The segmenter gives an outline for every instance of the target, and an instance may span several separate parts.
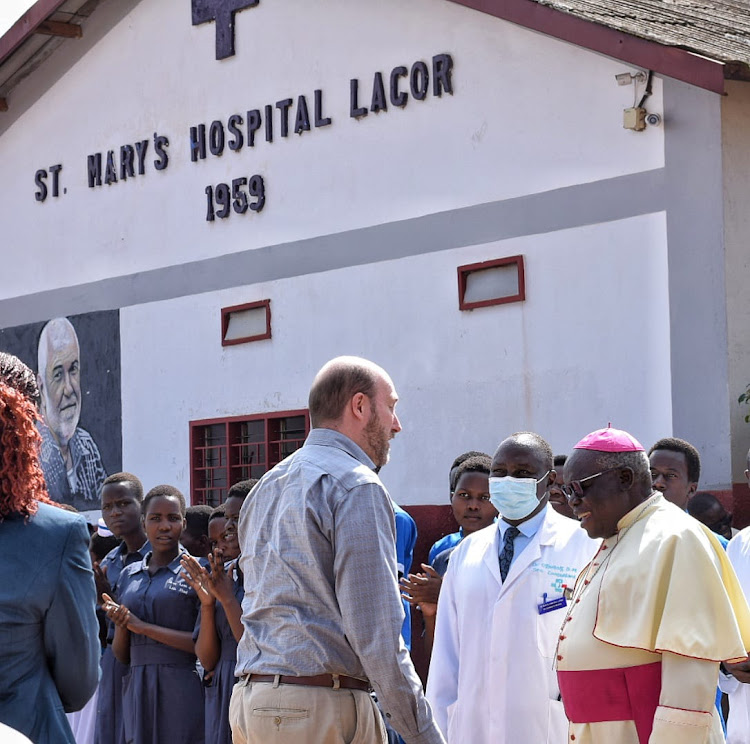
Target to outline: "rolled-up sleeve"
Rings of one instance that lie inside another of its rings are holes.
[[[58,578],[53,599],[44,619],[44,643],[49,669],[66,712],[80,710],[94,694],[99,680],[99,659],[100,655],[99,628],[96,616],[96,594],[94,580],[88,548],[88,532],[85,521],[81,518],[71,524],[60,562]]]
[[[398,586],[395,547],[394,515],[387,493],[378,484],[363,484],[354,488],[339,502],[335,517],[334,535],[335,549],[334,569],[335,587],[347,640],[359,658],[389,721],[408,744],[444,744],[444,739],[433,719],[418,677],[400,635],[404,614]]]

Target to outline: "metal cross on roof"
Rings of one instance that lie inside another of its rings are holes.
[[[192,25],[198,25],[215,20],[216,28],[216,59],[220,60],[235,55],[234,34],[234,17],[236,12],[257,5],[260,0],[192,0]]]

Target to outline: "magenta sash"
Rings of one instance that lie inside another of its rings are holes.
[[[661,687],[661,661],[648,664],[622,668],[557,672],[561,695],[567,717],[572,723],[588,723],[627,720],[634,720],[640,744],[647,744],[653,727],[654,715],[658,706]]]

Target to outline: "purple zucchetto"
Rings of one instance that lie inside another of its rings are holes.
[[[631,435],[625,431],[609,427],[603,429],[597,430],[589,434],[582,439],[575,445],[574,449],[579,449],[592,450],[604,452],[624,452],[645,451],[643,446]]]

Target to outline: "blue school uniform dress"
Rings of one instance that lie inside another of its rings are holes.
[[[111,646],[114,636],[114,624],[108,620],[107,646],[101,657],[101,677],[98,694],[94,744],[125,744],[124,730],[122,724],[122,713],[121,709],[123,677],[127,674],[129,667],[120,663],[114,656]],[[124,568],[132,563],[140,562],[152,548],[147,540],[138,552],[128,553],[126,544],[123,542],[107,554],[100,564],[101,569],[106,567],[106,574],[112,591],[110,595],[117,602],[119,590],[118,582]]]
[[[236,682],[235,669],[237,662],[237,642],[234,637],[223,607],[219,601],[215,603],[215,625],[221,649],[219,660],[214,670],[214,675],[209,686],[205,688],[205,739],[207,744],[232,744],[232,735],[229,723],[229,707],[232,691]],[[232,573],[234,581],[234,595],[241,606],[244,595],[243,578],[236,561],[226,567]],[[199,612],[193,635],[194,642],[197,640],[201,624],[201,616]]]
[[[202,683],[197,672],[195,655],[171,647],[142,635],[130,633],[130,670],[123,680],[122,712],[126,744],[204,744],[204,704]],[[118,582],[119,602],[144,622],[192,633],[199,610],[199,601],[194,591],[181,576],[180,558],[186,551],[181,547],[177,557],[167,566],[158,568],[153,575],[148,572],[148,564],[152,554],[148,553],[141,562],[132,564],[124,569]]]

